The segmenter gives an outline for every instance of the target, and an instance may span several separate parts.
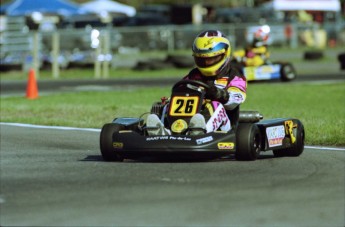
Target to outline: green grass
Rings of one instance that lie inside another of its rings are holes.
[[[114,79],[114,78],[119,79],[124,79],[147,78],[162,78],[175,77],[180,78],[188,73],[190,69],[184,69],[170,68],[162,70],[151,70],[137,71],[129,69],[122,68],[120,69],[109,69],[109,78]],[[93,69],[87,68],[71,68],[73,69],[60,70],[60,75],[59,79],[78,79],[82,80],[87,79],[95,79]],[[0,77],[2,81],[15,80],[26,80],[28,76],[28,72],[18,71],[9,71],[7,72],[1,72]],[[51,70],[47,69],[41,71],[38,79],[36,80],[53,80]]]
[[[337,84],[279,84],[263,85],[257,84],[250,86],[247,93],[248,99],[243,105],[241,109],[252,109],[260,111],[266,119],[284,117],[292,117],[300,119],[306,127],[306,140],[307,144],[326,145],[332,145],[345,146],[345,107],[344,103],[345,97],[345,83],[339,83]]]
[[[170,92],[170,86],[164,87],[143,88],[137,89],[133,88],[129,89],[124,88],[109,92],[92,92],[64,93],[42,96],[35,100],[28,100],[22,97],[1,97],[1,122],[15,122],[48,125],[101,128],[103,124],[111,121],[116,117],[138,117],[143,113],[149,111],[152,103],[159,100],[163,96],[169,96]],[[345,146],[345,83],[331,84],[323,85],[319,84],[265,83],[255,83],[249,84],[246,101],[241,108],[243,110],[258,110],[263,114],[265,119],[273,118],[288,117],[298,118],[303,122],[306,132],[306,143],[309,145],[320,145]]]

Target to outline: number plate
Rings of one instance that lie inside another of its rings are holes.
[[[171,101],[170,104],[170,108],[169,115],[175,117],[189,117],[195,115],[198,109],[199,99],[199,97],[197,96],[174,96]]]

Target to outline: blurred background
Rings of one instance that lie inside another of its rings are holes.
[[[1,0],[0,15],[0,71],[38,69],[49,66],[53,68],[53,76],[58,77],[58,70],[74,67],[95,67],[101,63],[110,68],[125,67],[127,61],[121,61],[122,57],[128,55],[134,58],[138,53],[156,51],[173,52],[186,50],[190,51],[191,46],[196,34],[205,29],[218,29],[228,36],[232,43],[233,49],[242,48],[250,43],[254,33],[259,26],[266,24],[270,26],[271,32],[268,42],[270,46],[295,49],[306,47],[317,50],[331,48],[344,49],[345,43],[344,1],[336,0],[301,0],[297,1],[285,0],[190,0],[121,0],[115,1],[106,0]],[[127,67],[134,67],[129,62]]]

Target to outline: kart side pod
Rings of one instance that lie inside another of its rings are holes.
[[[275,156],[281,157],[282,156],[299,156],[303,152],[304,148],[305,132],[304,127],[301,121],[297,119],[291,118],[277,118],[273,119],[263,120],[259,122],[255,123],[258,127],[262,136],[261,143],[261,150],[263,151],[272,150]]]

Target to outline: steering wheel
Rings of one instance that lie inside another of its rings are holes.
[[[194,80],[182,80],[178,82],[172,87],[172,90],[174,90],[180,86],[183,85],[191,85],[195,87],[195,88],[191,87],[187,87],[194,90],[198,90],[200,86],[206,89],[205,90],[205,91],[209,89],[210,87],[209,85],[203,82]]]

